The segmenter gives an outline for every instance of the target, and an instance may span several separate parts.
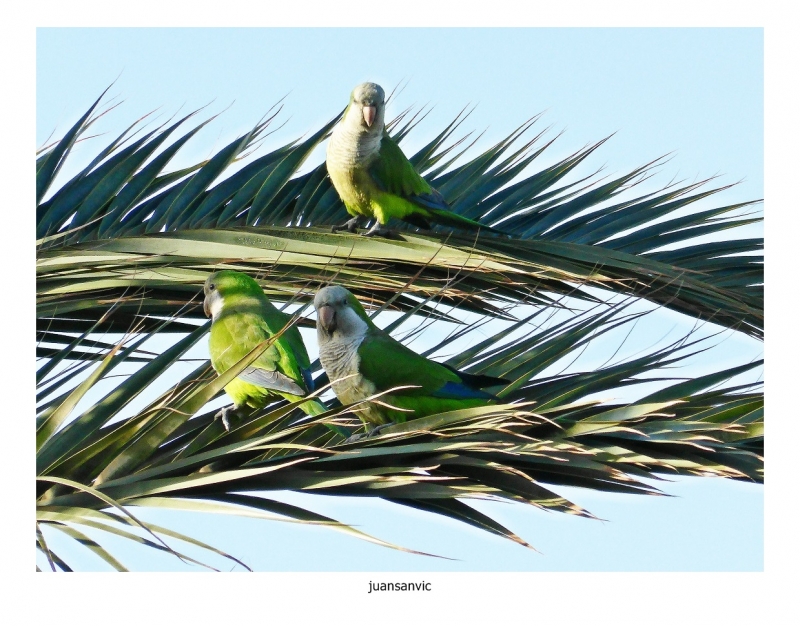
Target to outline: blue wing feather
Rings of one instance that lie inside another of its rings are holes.
[[[306,387],[309,393],[314,391],[315,389],[314,381],[312,375],[311,370],[307,368],[301,368],[301,374]]]
[[[432,188],[431,193],[411,195],[408,199],[410,201],[425,208],[441,210],[450,210],[449,206],[446,202],[441,194],[436,190]]]
[[[457,382],[448,381],[440,388],[429,395],[439,398],[458,399],[488,399],[497,400],[496,396],[482,390],[472,388]]]

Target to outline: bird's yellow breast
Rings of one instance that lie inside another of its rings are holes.
[[[331,181],[349,213],[354,216],[374,217],[372,206],[376,194],[380,191],[369,173],[369,168],[379,156],[381,133],[365,133],[356,128],[349,128],[343,121],[334,128],[326,151],[326,164]]]
[[[352,169],[329,169],[329,175],[334,186],[349,213],[355,216],[373,217],[373,211],[372,207],[375,188],[374,182],[369,179],[369,175],[364,171]]]

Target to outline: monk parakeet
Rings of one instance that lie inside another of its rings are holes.
[[[258,283],[246,274],[223,269],[210,275],[204,285],[204,313],[212,318],[209,345],[212,366],[218,374],[225,372],[261,342],[280,332],[290,320],[290,316],[277,309],[267,298]],[[282,397],[294,403],[314,390],[309,358],[299,330],[296,326],[288,328],[250,365],[224,388],[234,403],[233,407],[226,407],[220,413],[225,429],[229,429],[228,413],[244,406],[260,408]],[[315,398],[299,406],[307,415],[317,415],[326,411],[326,407]]]
[[[463,228],[498,231],[452,212],[440,193],[434,189],[419,175],[385,128],[385,92],[378,84],[367,82],[359,85],[352,92],[349,104],[342,119],[334,128],[327,148],[326,165],[332,182],[352,219],[340,226],[334,226],[332,231],[345,230],[355,233],[361,217],[376,219],[375,223],[366,236],[388,235],[390,231],[381,227],[394,217],[419,227],[429,229],[432,222]]]
[[[363,307],[349,291],[339,285],[322,288],[316,295],[314,303],[317,313],[317,332],[321,363],[327,374],[337,397],[344,404],[356,403],[376,394],[402,386],[414,387],[389,392],[355,410],[365,425],[377,426],[400,422],[437,413],[490,404],[499,399],[480,388],[490,386],[508,384],[506,380],[487,376],[466,374],[426,358],[414,352],[377,327],[369,318]]]

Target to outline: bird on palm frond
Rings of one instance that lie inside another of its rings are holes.
[[[365,236],[389,236],[392,232],[383,227],[394,217],[421,228],[429,229],[432,222],[472,230],[481,229],[500,232],[488,226],[454,213],[441,194],[419,175],[395,141],[390,137],[385,127],[385,92],[376,83],[366,82],[359,85],[352,91],[349,104],[342,119],[333,130],[327,149],[326,163],[329,176],[347,211],[353,218],[341,225],[332,227],[333,232],[340,230],[355,232],[362,217],[374,219],[375,223]]]
[[[209,348],[212,366],[218,374],[222,374],[244,357],[262,341],[275,338],[267,349],[225,387],[225,391],[234,402],[233,406],[222,409],[219,414],[225,428],[229,429],[229,414],[242,407],[261,408],[281,397],[295,403],[313,391],[314,387],[308,354],[297,326],[288,326],[292,317],[278,310],[268,299],[257,282],[244,273],[224,269],[210,275],[204,283],[204,313],[212,319],[209,340]],[[328,410],[318,399],[312,399],[299,406],[307,415],[318,415]]]
[[[359,406],[355,411],[365,425],[377,429],[382,426],[444,412],[487,405],[497,402],[499,398],[481,388],[507,384],[507,380],[487,376],[464,373],[421,356],[393,338],[374,324],[353,294],[341,286],[328,286],[318,291],[314,300],[317,316],[317,331],[320,359],[338,399],[344,404],[359,403],[380,393],[380,396]]]

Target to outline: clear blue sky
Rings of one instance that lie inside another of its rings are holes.
[[[118,79],[111,92],[125,101],[97,127],[111,134],[157,106],[167,114],[211,103],[209,113],[234,105],[188,146],[183,159],[190,162],[252,127],[272,104],[287,94],[283,128],[267,139],[266,150],[317,128],[341,110],[354,84],[371,79],[388,88],[409,80],[390,115],[410,105],[435,104],[435,109],[405,144],[409,151],[425,142],[470,102],[479,106],[462,127],[486,132],[479,147],[500,139],[532,115],[547,110],[539,125],[566,131],[539,166],[546,165],[592,141],[617,133],[585,166],[584,174],[605,163],[607,173],[620,173],[675,150],[654,184],[664,184],[675,177],[691,180],[721,173],[719,183],[744,182],[711,201],[716,205],[763,197],[763,38],[761,29],[403,29],[39,29],[37,35],[37,147],[52,133],[62,134],[111,81]],[[760,570],[763,566],[763,487],[713,479],[686,479],[660,486],[675,498],[604,495],[576,489],[560,491],[608,522],[598,522],[536,511],[521,505],[492,505],[492,513],[543,552],[539,554],[448,520],[379,502],[289,494],[284,498],[356,525],[387,540],[461,559],[453,563],[397,553],[322,529],[246,519],[143,513],[142,517],[195,534],[263,570]],[[731,336],[717,355],[695,365],[700,369],[719,367],[724,360],[746,361],[761,352],[758,343]],[[132,568],[181,569],[178,561],[124,548],[121,559]],[[674,323],[668,315],[651,328]],[[88,157],[98,144],[82,147]]]

